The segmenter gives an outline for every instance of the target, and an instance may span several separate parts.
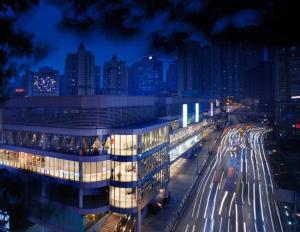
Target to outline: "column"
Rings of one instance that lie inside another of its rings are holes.
[[[83,208],[83,188],[79,188],[79,208]]]

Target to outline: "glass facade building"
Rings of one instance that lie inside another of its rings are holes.
[[[0,110],[0,168],[15,169],[31,174],[47,184],[41,184],[43,198],[52,195],[55,202],[59,191],[63,193],[68,185],[67,198],[82,211],[82,215],[98,214],[110,211],[121,214],[135,214],[138,209],[142,209],[152,202],[157,202],[159,197],[168,192],[168,184],[170,180],[170,162],[199,142],[204,135],[207,122],[201,119],[199,123],[191,122],[184,128],[180,127],[182,103],[183,99],[166,99],[151,97],[140,97],[91,96],[87,97],[61,97],[57,98],[47,97],[47,100],[38,97],[10,100]],[[189,105],[195,101],[199,102],[199,99],[189,99]],[[171,119],[164,119],[165,115],[172,116]]]
[[[55,177],[62,179],[75,181],[90,182],[94,182],[98,181],[109,180],[110,176],[110,160],[101,161],[95,162],[82,162],[51,157],[47,156],[43,156],[25,152],[21,152],[10,150],[4,149],[0,149],[0,165],[4,165],[10,167],[21,169],[35,173]],[[79,166],[81,165],[81,172]]]
[[[140,195],[140,202],[144,202],[144,206],[147,205],[154,196],[159,193],[159,189],[166,188],[169,180],[168,175],[163,175],[159,174],[162,170],[166,169],[169,165],[168,144],[169,146],[169,121],[148,126],[143,127],[136,129],[124,129],[120,131],[122,133],[112,133],[108,139],[108,153],[111,154],[112,160],[111,166],[112,174],[110,188],[110,205],[115,211],[121,213],[126,212],[135,213],[137,210],[137,203]],[[143,189],[146,187],[148,190],[147,194]]]
[[[2,131],[2,143],[9,145],[16,146],[31,148],[67,154],[80,155],[99,155],[106,149],[103,142],[99,136],[86,136],[66,135],[53,133],[49,133],[28,131],[16,130],[6,129]]]

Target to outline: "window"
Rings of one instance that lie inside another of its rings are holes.
[[[110,186],[110,205],[120,208],[132,208],[137,207],[136,190],[136,188],[122,188]]]
[[[168,127],[163,127],[158,129],[142,134],[142,152],[145,152],[154,148],[167,141],[168,139]]]
[[[109,138],[111,148],[109,152],[112,154],[119,155],[129,156],[138,154],[137,153],[137,135],[111,135],[110,140]]]
[[[79,181],[79,162],[60,159],[56,158],[40,156],[41,155],[34,155],[29,153],[13,151],[5,150],[0,148],[0,164],[22,169],[46,175],[53,176],[63,179]],[[93,178],[92,181],[96,181]]]
[[[112,161],[112,167],[114,171],[113,174],[113,180],[125,182],[137,181],[137,163],[135,162],[124,162]]]

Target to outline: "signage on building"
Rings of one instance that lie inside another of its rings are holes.
[[[183,117],[182,120],[183,124],[182,127],[186,127],[188,123],[188,105],[187,104],[183,104],[183,109],[182,107],[183,113],[182,112]]]
[[[195,122],[198,123],[199,121],[199,103],[195,103]]]

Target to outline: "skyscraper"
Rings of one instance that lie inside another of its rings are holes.
[[[263,60],[263,49],[260,47],[251,45],[244,41],[234,42],[226,42],[214,42],[211,46],[203,47],[202,49],[203,59],[203,65],[200,65],[205,72],[201,72],[203,77],[204,87],[209,86],[209,96],[212,98],[220,98],[224,100],[229,97],[239,101],[245,98],[245,88],[247,88],[246,76],[248,71],[260,64]]]
[[[86,50],[83,44],[80,44],[76,53],[68,53],[65,62],[65,73],[66,83],[65,95],[76,95],[80,96],[89,95],[95,95],[95,60],[94,56],[91,52]]]
[[[278,140],[285,141],[300,141],[300,46],[288,46],[277,50],[276,54],[275,85],[275,135]]]
[[[136,62],[137,63],[132,64],[130,72],[130,77],[132,81],[132,82],[129,83],[133,83],[131,90],[131,94],[138,95],[159,95],[163,89],[163,62],[159,60],[154,56],[146,56],[148,57],[143,57],[141,60]]]
[[[174,59],[169,62],[168,67],[166,74],[166,83],[167,91],[172,94],[176,94],[178,91],[178,72],[177,59]]]
[[[95,68],[95,83],[96,87],[95,90],[95,94],[100,94],[100,92],[103,87],[103,77],[101,75],[101,67],[100,65],[96,65]]]
[[[28,96],[59,96],[59,87],[60,83],[58,70],[56,70],[50,67],[41,67],[43,68],[39,68],[38,72],[30,72],[32,71],[27,72],[28,84]]]
[[[111,61],[105,63],[103,67],[104,92],[107,94],[125,95],[128,94],[128,69],[125,61],[120,61],[118,60],[116,55],[113,55]]]
[[[200,65],[200,56],[201,44],[198,42],[194,41],[190,41],[190,42],[185,43],[178,48],[178,95],[182,95],[196,91],[199,91],[201,88]]]
[[[251,106],[252,110],[257,111],[264,112],[273,113],[274,99],[274,89],[273,70],[273,66],[272,62],[268,61],[264,61],[258,65],[248,70],[245,74],[245,103]]]

